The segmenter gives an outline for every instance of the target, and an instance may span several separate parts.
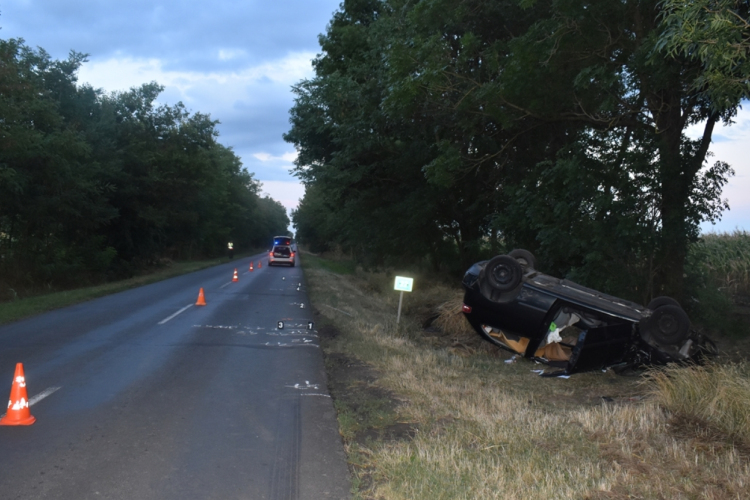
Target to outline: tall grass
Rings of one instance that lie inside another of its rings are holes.
[[[750,295],[750,233],[743,231],[736,231],[732,233],[710,234],[704,235],[700,241],[692,245],[690,249],[690,262],[700,267],[700,271],[706,274],[712,283],[730,294],[737,294]]]
[[[649,378],[653,382],[650,391],[656,401],[665,408],[678,415],[703,424],[721,432],[732,438],[741,440],[750,447],[750,367],[745,363],[720,365],[716,364],[686,367],[670,366],[662,370],[652,372]]]

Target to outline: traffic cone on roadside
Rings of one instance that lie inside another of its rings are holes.
[[[30,413],[29,404],[23,368],[22,363],[17,363],[9,400],[8,410],[5,416],[0,419],[0,425],[30,425],[34,423],[36,419]]]
[[[234,272],[232,282],[237,282],[239,281],[238,277],[238,273],[236,268],[235,267]]]
[[[249,272],[253,272],[254,270],[252,261],[249,266]]]
[[[205,298],[204,295],[204,291],[202,287],[201,287],[199,292],[197,301],[194,305],[201,306],[205,306],[206,304]]]
[[[258,266],[259,270],[262,266],[262,261],[259,261]]]

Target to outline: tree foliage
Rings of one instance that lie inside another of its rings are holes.
[[[672,56],[679,56],[699,60],[703,66],[702,71],[694,83],[694,89],[707,94],[713,107],[717,112],[735,107],[738,100],[750,98],[750,3],[742,0],[698,0],[687,2],[676,0],[663,1],[665,31],[659,42],[659,47]]]
[[[284,209],[278,203],[259,197],[260,185],[243,167],[233,151],[217,142],[216,122],[205,114],[188,112],[181,103],[171,106],[156,103],[162,87],[153,82],[124,92],[108,94],[77,82],[77,72],[87,56],[72,51],[67,60],[55,61],[42,49],[32,50],[19,39],[0,40],[0,288],[30,288],[62,286],[129,274],[164,257],[177,258],[218,255],[231,238],[239,249],[267,243],[274,234],[285,231],[289,222]]]
[[[549,271],[571,276],[588,284],[641,299],[666,293],[680,297],[687,245],[696,239],[700,222],[716,220],[727,206],[720,193],[732,171],[728,164],[707,162],[714,124],[730,121],[739,103],[739,94],[722,93],[724,101],[717,107],[717,94],[706,91],[707,63],[674,47],[677,30],[669,7],[657,1],[588,2],[577,0],[461,0],[346,0],[320,39],[322,51],[315,62],[315,76],[298,84],[287,140],[298,146],[297,173],[309,188],[294,218],[300,238],[321,247],[338,244],[369,260],[426,259],[438,267],[464,266],[473,260],[514,246],[532,249]],[[684,135],[687,126],[702,124],[703,136],[693,140]]]

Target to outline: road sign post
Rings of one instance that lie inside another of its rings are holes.
[[[396,276],[395,281],[394,290],[400,291],[400,295],[398,308],[397,319],[397,325],[400,321],[400,316],[402,307],[403,295],[404,291],[411,292],[413,288],[413,278],[411,278]]]

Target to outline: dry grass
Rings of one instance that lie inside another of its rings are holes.
[[[655,400],[666,409],[691,421],[701,423],[708,428],[712,428],[732,439],[736,439],[750,447],[750,368],[745,363],[733,364],[711,364],[684,368],[670,367],[651,373],[650,378],[653,382],[650,386],[650,390]]]
[[[463,292],[459,291],[453,291],[449,299],[443,302],[436,307],[437,317],[433,324],[448,334],[458,337],[463,337],[467,336],[476,337],[476,334],[466,320],[462,312],[463,298]]]
[[[399,294],[383,288],[385,277],[358,272],[351,276],[336,275],[323,269],[305,269],[313,303],[327,322],[335,324],[342,333],[326,346],[327,354],[338,353],[361,360],[381,375],[375,384],[397,397],[399,422],[410,422],[420,430],[412,439],[375,441],[366,444],[346,443],[355,468],[356,498],[381,499],[506,499],[745,498],[750,481],[750,466],[741,449],[727,442],[725,435],[690,433],[675,423],[675,410],[667,411],[659,398],[632,397],[658,386],[655,378],[643,385],[637,380],[601,373],[578,374],[568,380],[540,378],[529,371],[537,366],[524,360],[509,364],[480,351],[459,356],[449,348],[436,348],[423,338],[422,323],[415,313],[443,302],[439,324],[456,336],[465,331],[456,312],[457,292],[445,288],[424,286],[405,298],[406,309],[400,325],[394,324]],[[601,403],[603,395],[612,395],[616,403]],[[680,378],[677,370],[670,376]]]

